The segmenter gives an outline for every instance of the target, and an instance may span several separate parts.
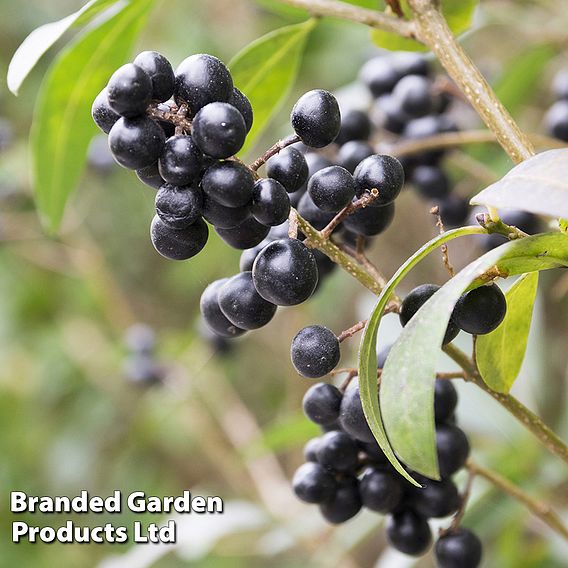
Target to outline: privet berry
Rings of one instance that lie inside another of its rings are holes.
[[[173,95],[175,79],[174,72],[170,63],[164,56],[157,52],[153,51],[144,51],[137,55],[133,62],[137,66],[143,70],[147,74],[151,81],[152,89],[151,99],[161,102],[167,101]]]
[[[368,140],[371,134],[372,125],[368,115],[366,112],[356,109],[351,109],[342,114],[340,131],[335,141],[338,144],[344,144],[347,142],[355,140]]]
[[[412,508],[419,514],[426,518],[443,518],[453,514],[458,510],[461,500],[458,490],[454,482],[450,479],[445,479],[437,481],[424,478],[420,480],[423,486],[422,488],[412,488]]]
[[[288,193],[292,193],[300,189],[307,182],[309,171],[305,156],[300,151],[293,147],[287,147],[271,158],[267,161],[266,168],[267,176],[276,180],[282,184]]]
[[[382,207],[373,207],[371,206],[359,209],[344,219],[343,223],[344,227],[359,235],[368,236],[372,236],[380,234],[388,228],[394,219],[395,207],[395,203],[391,203]]]
[[[184,229],[196,222],[201,217],[203,201],[202,194],[198,188],[189,186],[183,187],[175,186],[170,184],[166,184],[156,193],[156,211],[163,223],[175,229]]]
[[[337,481],[338,488],[332,498],[320,505],[320,511],[323,517],[329,522],[333,524],[342,523],[354,517],[361,510],[361,499],[359,493],[358,481],[356,477],[346,476]]]
[[[206,193],[203,195],[203,207],[202,211],[203,217],[217,229],[231,229],[238,226],[250,217],[250,209],[248,206],[238,207],[228,207],[223,205]]]
[[[304,328],[297,333],[292,342],[291,349],[291,355],[292,361],[298,373],[307,378],[319,378],[325,376],[335,368],[339,361],[340,357],[340,348],[338,339],[328,328],[318,325],[313,325]]]
[[[337,154],[337,163],[352,174],[361,161],[374,154],[373,148],[368,142],[357,140],[352,140],[342,145]]]
[[[321,437],[317,452],[317,459],[320,464],[328,469],[338,471],[346,472],[355,470],[358,463],[358,447],[355,441],[348,435],[340,431],[329,431]]]
[[[235,87],[233,91],[232,95],[228,102],[238,110],[244,119],[247,133],[249,132],[252,127],[253,123],[253,110],[251,104],[249,100],[240,90]]]
[[[442,424],[437,426],[436,431],[436,439],[439,468],[441,477],[444,478],[451,476],[463,467],[469,455],[470,447],[467,437],[463,431],[456,426],[449,424]]]
[[[478,537],[470,530],[464,527],[459,527],[439,537],[435,547],[435,555],[438,568],[477,568],[480,566],[482,557],[482,544]]]
[[[215,229],[218,235],[228,244],[234,248],[242,250],[254,247],[262,241],[267,235],[269,231],[268,227],[257,222],[254,218],[249,217],[238,225],[228,228],[222,228],[218,226]]]
[[[127,63],[115,71],[109,80],[107,87],[107,93],[109,105],[115,112],[124,117],[133,118],[142,115],[146,110],[152,98],[152,82],[150,78],[143,69],[132,63]]]
[[[423,554],[430,548],[432,541],[432,536],[430,528],[425,518],[410,509],[397,512],[390,517],[387,523],[386,532],[388,540],[393,547],[407,555],[415,556],[419,556]]]
[[[375,154],[364,159],[357,167],[354,174],[354,177],[358,187],[358,196],[362,196],[366,192],[374,189],[378,189],[378,197],[371,202],[371,206],[379,207],[392,203],[400,193],[404,183],[404,171],[400,162],[392,156]]]
[[[201,183],[202,188],[204,192],[218,203],[224,206],[233,208],[246,206],[251,202],[252,198],[254,183],[254,179],[250,170],[240,163],[233,161],[217,162],[208,167],[203,176]]]
[[[91,113],[93,119],[95,123],[105,134],[109,133],[113,125],[120,119],[120,115],[113,110],[109,105],[107,88],[105,87],[97,96],[92,104]]]
[[[337,483],[333,475],[318,463],[308,462],[299,467],[295,473],[292,482],[293,489],[298,498],[305,502],[310,503],[319,504],[332,499],[337,491]]]
[[[255,219],[262,224],[270,226],[276,226],[285,222],[289,215],[291,206],[289,197],[283,185],[275,179],[269,178],[257,180],[254,186],[252,197],[251,212]]]
[[[200,218],[191,225],[183,229],[174,229],[167,225],[156,214],[152,221],[150,230],[152,243],[158,253],[166,258],[173,260],[186,260],[198,254],[204,247],[208,239],[208,229],[206,223]]]
[[[356,439],[368,443],[374,443],[375,439],[368,425],[362,406],[360,395],[359,385],[355,382],[349,386],[344,394],[341,404],[339,418],[342,429]]]
[[[439,199],[444,198],[450,194],[450,183],[448,178],[444,171],[438,166],[422,165],[415,168],[412,175],[412,182],[422,196],[429,199]]]
[[[403,489],[400,481],[393,473],[373,467],[369,467],[365,471],[360,480],[360,492],[362,503],[367,508],[377,512],[385,514],[392,511],[397,507],[403,496]]]
[[[320,209],[327,212],[337,212],[350,203],[354,196],[357,188],[354,178],[346,169],[339,166],[330,166],[316,172],[310,179],[308,185],[307,190],[315,205]]]
[[[221,310],[219,304],[219,291],[229,279],[225,278],[213,282],[206,288],[202,294],[200,301],[200,310],[203,318],[208,327],[217,334],[223,337],[237,337],[245,333],[245,330],[238,327],[228,320]]]
[[[203,161],[203,155],[193,140],[192,136],[184,135],[174,135],[166,140],[163,151],[158,162],[159,171],[162,178],[168,183],[180,186],[188,185],[195,182],[201,172]]]
[[[328,92],[320,89],[310,91],[301,96],[293,108],[291,115],[291,123],[294,130],[306,146],[317,148],[326,146],[335,140],[340,130],[341,120],[339,106],[334,96]]]
[[[458,397],[456,389],[450,380],[438,379],[435,382],[435,418],[437,423],[441,423],[450,419],[453,415],[457,405]]]
[[[288,306],[300,304],[309,298],[315,290],[318,280],[317,264],[313,253],[302,243],[298,239],[284,238],[275,241],[266,246],[259,254],[254,263],[252,272],[255,285],[260,295],[269,301],[277,305]]]
[[[318,383],[309,388],[303,399],[303,409],[306,416],[313,422],[322,425],[334,423],[338,418],[342,399],[342,394],[335,386],[325,383]]]
[[[482,286],[468,292],[462,296],[456,305],[454,313],[455,320],[459,327],[468,333],[476,335],[480,335],[489,333],[497,328],[504,318],[506,313],[507,305],[505,296],[497,285],[493,284],[492,285]]]

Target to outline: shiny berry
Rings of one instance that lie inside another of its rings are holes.
[[[292,342],[291,349],[291,355],[292,361],[298,373],[307,378],[319,378],[324,376],[331,372],[338,364],[340,357],[340,348],[338,339],[328,328],[318,325],[313,325],[304,328],[297,333]]]
[[[296,471],[293,477],[292,482],[293,489],[297,497],[303,501],[309,503],[320,504],[333,498],[337,489],[337,483],[334,477],[330,472],[320,465],[312,462],[308,462],[299,467]]]
[[[153,51],[144,51],[137,55],[133,63],[139,67],[151,78],[152,90],[151,99],[162,102],[171,98],[173,94],[175,79],[174,72],[170,63],[164,56],[157,52]]]
[[[464,432],[456,426],[447,424],[437,425],[436,432],[436,441],[440,475],[444,478],[451,476],[463,467],[469,455],[470,447],[468,439]]]
[[[158,253],[166,258],[173,260],[186,260],[198,254],[204,247],[208,238],[208,228],[201,218],[188,227],[180,230],[174,229],[167,225],[157,215],[152,219],[151,230],[151,237],[152,243]]]
[[[463,295],[456,305],[454,313],[455,320],[459,327],[468,333],[476,335],[488,334],[497,328],[503,320],[506,314],[507,304],[506,299],[503,293],[497,285],[482,286],[470,291]]]
[[[303,450],[303,454],[306,461],[317,462],[317,450],[319,446],[321,440],[318,436],[318,438],[313,438],[308,441],[305,445]]]
[[[359,209],[344,219],[343,223],[344,227],[359,235],[368,236],[373,236],[381,233],[387,229],[394,219],[395,207],[395,203],[391,203],[382,207],[374,207],[370,206]]]
[[[240,90],[235,87],[233,90],[233,94],[228,102],[238,110],[243,117],[246,127],[247,134],[252,127],[253,121],[253,110],[251,104],[249,100]]]
[[[254,184],[254,179],[250,171],[246,166],[234,161],[225,161],[215,163],[206,170],[203,176],[201,184],[203,190],[206,194],[217,202],[226,207],[242,207],[248,205],[252,199]]]
[[[150,165],[136,170],[136,174],[139,180],[146,185],[155,189],[159,189],[166,183],[159,173],[158,162],[156,162]]]
[[[420,165],[415,168],[412,174],[412,183],[421,195],[429,199],[440,199],[445,197],[451,192],[450,182],[444,171],[439,166]]]
[[[370,137],[371,131],[371,122],[367,113],[356,109],[352,109],[341,115],[341,126],[339,134],[335,141],[338,144],[343,144],[349,141],[356,140],[366,140]]]
[[[254,263],[252,272],[255,285],[260,295],[274,304],[285,306],[297,305],[308,299],[313,293],[318,281],[317,263],[312,252],[302,243],[298,239],[284,238],[275,241],[266,246],[259,254]]]
[[[354,196],[357,189],[356,183],[352,175],[345,169],[340,166],[330,166],[315,173],[310,179],[308,185],[308,192],[314,203],[320,209],[327,212],[337,212],[350,203]]]
[[[390,472],[372,467],[368,467],[365,471],[360,480],[359,488],[362,502],[365,507],[374,511],[385,514],[395,509],[400,502],[403,494],[403,489],[401,483],[397,477]]]
[[[255,219],[262,224],[270,226],[276,226],[280,225],[286,221],[289,215],[291,206],[289,197],[283,185],[275,179],[269,178],[257,180],[254,186],[252,197],[251,212]]]
[[[422,488],[413,487],[411,490],[411,499],[412,507],[417,513],[426,518],[444,518],[456,512],[460,506],[461,500],[458,490],[454,482],[450,479],[445,479],[441,481],[437,481],[426,479],[422,479]]]
[[[400,77],[392,64],[390,56],[379,56],[370,60],[363,65],[359,74],[359,78],[369,89],[372,95],[376,98],[391,92]]]
[[[313,90],[304,94],[294,105],[291,115],[291,123],[294,130],[306,146],[318,148],[326,146],[335,140],[340,130],[341,120],[339,106],[334,96],[329,92],[322,90]]]
[[[375,443],[375,439],[372,432],[369,428],[362,406],[359,387],[356,383],[349,386],[343,396],[340,409],[340,414],[339,419],[342,429],[354,438],[366,443]]]
[[[245,333],[245,330],[239,328],[226,318],[219,306],[219,298],[218,300],[219,291],[229,279],[225,278],[213,282],[206,288],[202,294],[200,301],[200,310],[203,318],[208,327],[217,334],[223,337],[237,337]]]
[[[393,91],[393,96],[399,100],[403,112],[412,117],[422,117],[432,112],[434,104],[431,88],[431,81],[426,77],[419,75],[407,75],[398,82]]]
[[[359,450],[355,441],[348,435],[340,431],[330,431],[322,436],[320,442],[317,452],[317,458],[319,463],[326,468],[338,471],[351,471],[357,468],[358,460],[358,454]]]
[[[332,423],[338,420],[342,396],[341,392],[333,385],[325,383],[318,383],[309,388],[303,399],[303,410],[308,419],[317,424],[323,425]]]
[[[329,500],[320,505],[320,512],[327,521],[333,524],[340,524],[354,517],[361,510],[361,501],[358,488],[358,481],[356,477],[347,476],[338,481],[337,489],[333,497]]]
[[[403,553],[412,556],[420,556],[426,552],[431,545],[432,541],[432,536],[430,528],[426,520],[415,512],[411,510],[403,510],[396,513],[389,518],[387,523],[386,532],[388,541],[394,548]]]
[[[92,104],[91,113],[93,119],[95,123],[104,133],[108,134],[115,123],[120,119],[120,115],[113,110],[110,106],[108,100],[107,88],[104,88],[97,96]]]
[[[358,186],[358,195],[360,196],[373,189],[377,189],[379,193],[378,197],[371,203],[371,206],[383,206],[392,203],[400,193],[404,183],[404,171],[402,165],[396,158],[386,155],[372,155],[362,161],[357,167],[354,174],[355,180]]]
[[[111,108],[117,113],[124,117],[131,118],[141,115],[145,112],[152,98],[152,82],[150,78],[143,69],[132,63],[127,63],[115,71],[109,80],[107,87],[108,102]]]
[[[439,379],[435,381],[435,400],[434,404],[435,412],[435,418],[437,423],[441,423],[450,419],[453,415],[458,403],[458,395],[454,386],[450,380]]]
[[[195,223],[201,216],[203,200],[202,193],[198,188],[189,186],[180,187],[169,184],[165,184],[157,193],[155,203],[156,207],[156,211],[163,223],[175,229],[183,229]]]
[[[438,568],[477,568],[480,566],[482,557],[482,544],[479,538],[471,531],[463,526],[458,528],[440,537],[437,542],[435,548],[435,555]]]
[[[306,192],[300,199],[297,207],[298,213],[312,225],[315,229],[320,230],[324,228],[331,221],[335,215],[333,212],[327,212],[317,207],[309,193]]]
[[[231,229],[239,225],[250,218],[250,209],[248,206],[240,207],[227,207],[219,203],[208,195],[204,193],[202,212],[203,217],[217,229]]]
[[[368,142],[356,140],[352,140],[342,145],[337,154],[337,161],[338,165],[343,167],[353,174],[360,162],[374,153],[372,146]]]
[[[259,223],[253,218],[249,217],[239,224],[230,228],[226,228],[216,227],[215,229],[218,235],[228,244],[234,248],[242,250],[254,247],[262,241],[267,235],[270,228]]]
[[[193,140],[191,136],[183,135],[174,135],[166,140],[163,152],[159,160],[159,170],[162,177],[168,183],[180,186],[184,186],[193,183],[199,175],[201,171],[203,163],[203,155]]]
[[[266,165],[266,170],[267,176],[276,180],[284,186],[287,192],[292,193],[300,189],[308,178],[308,165],[303,154],[295,148],[291,147],[287,147],[274,156],[269,159]]]

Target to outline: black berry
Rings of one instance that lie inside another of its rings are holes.
[[[142,115],[145,111],[152,98],[152,82],[150,78],[143,69],[132,63],[127,63],[115,71],[109,80],[107,87],[107,94],[110,107],[117,113],[124,117],[131,118]]]
[[[150,118],[144,116],[130,119],[122,118],[115,123],[109,134],[109,146],[116,161],[122,166],[129,169],[139,169],[151,165],[157,161],[163,150],[165,139],[164,133],[160,126]]]
[[[248,330],[258,329],[270,322],[276,312],[276,306],[262,298],[257,292],[253,284],[251,272],[242,272],[229,279],[222,287],[219,291],[219,305],[223,313],[232,323],[240,328]]]
[[[159,189],[166,183],[159,173],[158,162],[156,162],[148,166],[136,170],[136,174],[139,180],[146,185],[155,189]]]
[[[335,142],[339,144],[343,144],[349,141],[356,140],[367,140],[371,134],[371,122],[367,113],[356,109],[352,109],[341,115],[341,126],[339,134],[336,139]]]
[[[213,56],[205,54],[195,54],[183,60],[175,70],[175,88],[174,92],[176,101],[179,104],[183,102],[187,103],[193,116],[203,107],[212,102],[228,102],[233,94],[233,82],[229,70],[220,60]]]
[[[242,271],[251,271],[255,260],[258,255],[263,248],[272,241],[269,234],[262,242],[255,246],[251,248],[244,250],[241,255],[239,265],[239,269]]]
[[[358,455],[359,449],[356,443],[350,436],[343,432],[335,430],[328,432],[321,437],[317,453],[318,462],[325,467],[337,471],[351,471],[357,468],[358,460]]]
[[[343,430],[356,439],[366,443],[375,443],[375,439],[372,432],[369,428],[362,406],[359,387],[356,383],[349,386],[344,394],[341,404],[340,411],[340,423]]]
[[[463,527],[459,527],[453,531],[442,536],[438,540],[435,547],[435,553],[438,568],[477,568],[480,566],[482,557],[482,544],[478,537],[470,530]]]
[[[387,229],[394,219],[395,207],[394,202],[382,207],[373,207],[371,206],[359,209],[350,215],[343,221],[343,225],[348,229],[359,235],[368,236],[373,236],[381,233]]]
[[[201,216],[203,200],[202,193],[198,188],[189,186],[182,187],[166,184],[157,192],[155,203],[156,207],[156,211],[163,223],[175,229],[184,229],[196,222]]]
[[[425,197],[431,199],[438,199],[446,197],[450,192],[451,189],[449,179],[443,170],[439,166],[420,165],[415,168],[412,175],[412,182],[420,194]]]
[[[364,141],[354,140],[343,144],[337,153],[337,163],[353,174],[360,162],[374,153],[373,149],[369,143]]]
[[[173,260],[186,260],[198,254],[204,247],[208,238],[208,228],[201,218],[188,227],[180,230],[174,229],[167,225],[157,215],[152,219],[151,230],[151,237],[152,243],[158,253],[166,258]]]
[[[157,52],[153,51],[143,51],[134,59],[133,63],[142,69],[151,79],[152,89],[151,99],[162,102],[167,100],[172,97],[174,89],[175,77],[171,64],[164,56]]]
[[[252,200],[251,211],[256,220],[265,225],[272,226],[280,225],[287,220],[291,208],[289,196],[282,184],[276,180],[271,178],[265,178],[257,181],[254,186]]]
[[[546,114],[545,119],[546,128],[551,135],[563,141],[568,141],[568,100],[560,100],[551,107]]]
[[[338,482],[338,486],[334,496],[331,499],[320,505],[320,512],[327,521],[333,524],[343,523],[352,518],[361,510],[361,502],[358,487],[358,480],[354,477],[348,476],[343,478]]]
[[[293,489],[297,497],[303,501],[309,503],[315,503],[319,504],[332,499],[337,491],[337,483],[333,475],[318,463],[308,462],[299,467],[294,474],[292,482]]]
[[[412,488],[411,493],[412,508],[419,514],[426,518],[444,518],[456,512],[460,505],[461,499],[457,488],[454,482],[450,479],[445,479],[441,481],[437,481],[426,479],[422,479],[422,488]]]
[[[503,320],[506,313],[507,305],[505,296],[497,285],[490,285],[477,288],[468,292],[462,296],[456,305],[454,313],[455,320],[459,327],[468,333],[476,335],[486,334],[496,329]]]
[[[333,218],[335,214],[331,212],[325,212],[316,206],[309,193],[306,192],[300,199],[298,204],[297,209],[301,216],[309,222],[312,226],[318,230],[323,229]]]
[[[252,127],[253,121],[253,110],[251,104],[249,100],[240,90],[235,87],[233,90],[233,94],[228,102],[238,110],[242,116],[245,122],[247,134]]]
[[[432,535],[427,521],[415,512],[411,510],[403,510],[391,516],[387,523],[386,532],[388,540],[393,547],[402,553],[413,556],[419,556],[425,553],[432,543]]]
[[[269,159],[266,165],[267,176],[276,180],[284,186],[287,192],[292,193],[300,189],[308,178],[308,165],[303,154],[295,148],[291,147],[287,147],[274,156]]]
[[[303,410],[308,419],[317,424],[323,425],[333,423],[338,419],[342,397],[341,392],[333,385],[325,383],[318,383],[309,388],[303,399]]]
[[[113,126],[119,119],[120,115],[113,110],[110,106],[108,100],[107,87],[98,94],[93,103],[91,110],[92,117],[95,123],[104,133],[108,134]]]
[[[287,306],[300,304],[309,298],[313,293],[318,281],[317,263],[313,254],[306,246],[297,239],[283,238],[272,242],[261,251],[255,260],[252,271],[255,285],[260,295],[269,301],[278,305]]]
[[[227,207],[221,204],[206,194],[203,195],[203,204],[202,213],[203,217],[217,229],[231,229],[241,224],[250,218],[250,209],[248,206],[240,207]]]
[[[220,309],[218,297],[219,291],[229,279],[225,278],[213,282],[203,291],[200,301],[200,311],[207,326],[217,334],[223,337],[236,337],[245,333],[245,330],[239,328],[229,321]]]
[[[246,137],[246,126],[243,118],[237,109],[228,103],[220,102],[213,102],[200,109],[193,120],[192,136],[195,142],[204,153],[214,158],[227,158],[237,153],[243,145]]]
[[[456,389],[450,380],[438,379],[435,383],[435,400],[434,405],[436,422],[441,423],[447,421],[452,417],[458,402],[458,397]]]
[[[251,202],[254,184],[254,179],[249,169],[240,163],[233,161],[224,161],[215,163],[208,168],[204,173],[201,184],[204,192],[217,202],[226,207],[242,207],[247,205]]]
[[[396,198],[402,189],[404,182],[404,171],[402,165],[396,158],[386,155],[372,155],[363,160],[357,167],[354,174],[355,180],[358,186],[358,195],[360,196],[373,189],[377,189],[379,193],[378,197],[370,204],[373,206],[383,206],[392,203]]]
[[[303,95],[294,106],[291,115],[291,123],[294,130],[306,146],[318,148],[326,146],[335,140],[340,130],[341,120],[339,106],[334,96],[329,92],[322,90],[312,90]]]
[[[413,289],[406,297],[403,301],[401,307],[399,314],[400,321],[402,326],[406,326],[419,309],[441,288],[433,284],[423,284]],[[445,345],[453,341],[460,331],[459,327],[451,317],[442,343]]]
[[[317,207],[322,210],[328,212],[337,212],[350,203],[354,196],[357,186],[353,177],[346,169],[339,166],[330,166],[315,173],[310,179],[308,185],[308,193]]]
[[[438,204],[439,209],[439,213],[443,223],[448,227],[457,227],[463,225],[467,219],[470,209],[468,200],[454,194],[450,194],[442,199]]]
[[[420,75],[407,75],[398,82],[393,91],[393,96],[399,100],[403,112],[412,117],[421,117],[430,113],[433,109],[434,103],[431,91],[431,83],[429,79]]]
[[[392,511],[398,506],[403,494],[402,485],[398,478],[390,472],[372,467],[368,467],[365,471],[360,480],[359,488],[362,502],[364,506],[374,511],[385,514]]]
[[[317,451],[320,441],[320,437],[311,439],[305,444],[303,452],[306,461],[317,462]]]
[[[183,135],[174,135],[166,140],[163,152],[159,160],[159,170],[162,177],[165,181],[171,184],[182,186],[191,184],[197,178],[201,171],[203,163],[203,155],[193,140],[191,136]]]
[[[262,241],[267,236],[269,229],[268,227],[259,223],[254,218],[250,217],[239,224],[230,228],[222,228],[217,226],[215,229],[218,235],[228,244],[234,248],[242,250],[254,247]]]
[[[463,467],[469,455],[470,447],[467,437],[463,431],[456,426],[447,424],[437,426],[436,432],[436,438],[439,467],[440,474],[442,478],[449,477]]]
[[[387,56],[380,56],[372,59],[363,65],[359,74],[359,78],[369,89],[374,97],[377,98],[387,93],[390,93],[400,77],[392,64],[391,58]]]
[[[414,52],[408,52],[402,51],[391,54],[391,64],[396,70],[400,78],[410,75],[429,75],[430,71],[428,60],[422,54]]]
[[[291,347],[291,355],[292,361],[298,373],[305,377],[312,378],[317,378],[325,376],[335,368],[339,361],[340,357],[340,347],[337,337],[328,328],[318,325],[313,325],[304,328],[294,337]]]

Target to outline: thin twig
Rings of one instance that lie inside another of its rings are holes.
[[[356,370],[352,370],[354,371],[349,372],[347,376],[338,388],[341,392],[345,392],[352,380],[358,375],[358,371]]]
[[[347,217],[356,211],[370,205],[379,195],[379,189],[374,188],[358,199],[350,203],[338,212],[332,220],[320,232],[320,234],[323,239],[328,239],[337,226]]]
[[[455,277],[455,272],[454,268],[449,259],[449,256],[447,244],[443,244],[440,248],[442,256],[443,263],[449,273],[451,278]],[[443,234],[445,231],[444,225],[439,212],[439,206],[435,206],[431,208],[430,213],[436,216],[436,225],[439,229],[439,233]]]
[[[349,328],[343,331],[338,335],[338,339],[339,343],[340,343],[353,336],[364,328],[367,323],[367,320],[362,320],[355,324]]]
[[[278,153],[285,148],[293,144],[297,143],[301,141],[300,137],[296,133],[281,140],[276,143],[271,147],[261,156],[251,164],[250,163],[249,169],[256,172],[259,168],[267,162],[270,158]]]
[[[568,529],[563,523],[559,516],[549,505],[538,500],[525,493],[521,488],[515,485],[507,479],[497,473],[479,465],[470,459],[466,465],[467,469],[472,473],[487,480],[498,488],[526,506],[531,512],[552,529],[568,540]]]
[[[454,516],[450,525],[447,529],[440,531],[440,536],[453,532],[458,528],[465,513],[466,509],[471,493],[476,473],[470,469],[468,471],[468,477],[463,491],[461,497],[460,507]]]

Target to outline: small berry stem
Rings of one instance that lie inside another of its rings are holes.
[[[337,336],[340,343],[353,336],[364,328],[367,323],[367,320],[362,320],[349,328],[343,331]]]
[[[296,134],[293,134],[279,141],[272,146],[267,151],[251,164],[248,168],[255,172],[263,165],[273,156],[277,154],[282,150],[288,146],[292,145],[301,141],[300,137]]]
[[[159,106],[154,104],[148,107],[147,111],[147,115],[158,120],[171,123],[177,127],[182,128],[184,132],[191,133],[192,123],[186,116],[187,112],[187,109],[185,113],[179,114],[180,108],[188,105],[182,105],[179,109],[173,105],[168,111],[157,108]]]
[[[519,487],[515,485],[507,479],[495,472],[479,465],[470,459],[467,463],[466,466],[470,473],[483,478],[490,482],[496,487],[526,506],[532,513],[556,532],[568,540],[568,527],[565,526],[559,516],[549,505],[538,500],[527,494]]]
[[[455,275],[455,271],[454,268],[449,259],[449,256],[447,244],[443,244],[440,248],[442,256],[443,263],[452,279]],[[438,205],[429,210],[431,214],[435,215],[437,220],[436,225],[439,229],[439,234],[444,234],[445,230],[443,222],[441,218]]]
[[[288,221],[289,225],[288,232],[289,238],[297,239],[298,235],[298,216],[297,211],[293,208],[291,208]]]
[[[459,509],[454,516],[450,525],[447,529],[440,530],[440,536],[453,532],[458,528],[464,516],[471,493],[476,473],[472,469],[468,469],[468,475],[464,490],[461,496],[461,501]]]

